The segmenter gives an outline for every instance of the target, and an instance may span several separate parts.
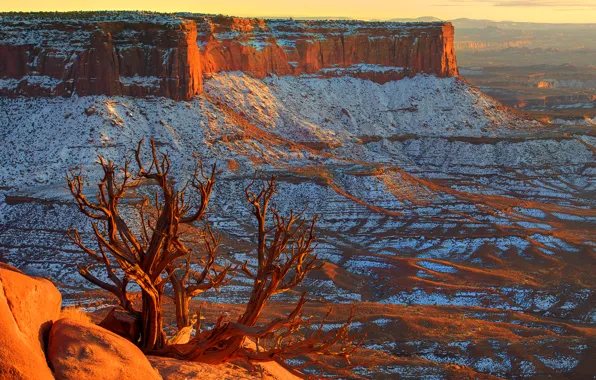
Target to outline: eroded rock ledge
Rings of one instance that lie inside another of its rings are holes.
[[[241,71],[255,76],[315,74],[323,76],[347,75],[369,79],[381,83],[423,73],[445,77],[458,75],[453,43],[453,26],[449,23],[372,23],[356,21],[318,21],[266,20],[192,14],[162,14],[131,12],[82,13],[0,14],[0,96],[52,96],[93,95],[162,96],[174,99],[189,99],[202,92],[202,77],[221,71]]]

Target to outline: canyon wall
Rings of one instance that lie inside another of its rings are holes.
[[[0,16],[0,96],[51,96],[92,95],[163,96],[178,100],[189,99],[202,92],[202,78],[221,71],[241,71],[260,78],[271,74],[284,75],[356,76],[382,83],[422,73],[445,77],[458,75],[453,43],[454,31],[450,23],[372,23],[356,21],[319,21],[265,20],[191,14],[171,15],[133,12],[5,14]]]
[[[434,74],[441,77],[458,75],[453,45],[454,31],[451,23],[402,23],[347,21],[311,21],[247,19],[221,16],[203,17],[186,16],[195,20],[199,28],[199,44],[201,48],[203,70],[206,74],[221,71],[242,71],[258,77],[274,74],[281,75],[320,74],[325,76],[336,75],[349,75],[362,77],[379,82],[385,82],[421,73]]]
[[[95,95],[165,96],[174,99],[188,99],[202,91],[199,50],[196,41],[196,25],[194,21],[169,18],[138,18],[122,19],[106,17],[106,20],[70,17],[52,18],[18,17],[2,17],[0,25],[0,95],[52,96]]]

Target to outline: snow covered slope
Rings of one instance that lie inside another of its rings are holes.
[[[13,187],[33,183],[56,183],[66,167],[81,163],[92,164],[97,153],[116,159],[142,137],[155,136],[182,157],[188,157],[194,152],[222,160],[236,159],[252,168],[251,158],[259,157],[262,164],[275,165],[299,164],[305,159],[336,162],[357,161],[411,165],[429,155],[447,165],[456,163],[482,167],[497,165],[581,164],[593,158],[590,148],[570,138],[551,138],[538,122],[525,119],[505,109],[492,99],[455,78],[441,79],[431,76],[423,76],[380,84],[355,78],[273,77],[261,81],[240,73],[218,74],[206,82],[206,94],[188,102],[178,102],[163,98],[141,99],[122,97],[89,97],[29,99],[25,98],[0,98],[3,148],[1,155],[0,184]]]
[[[378,326],[397,324],[401,318],[388,312],[394,308],[424,307],[484,326],[474,334],[465,332],[409,335],[375,333],[367,348],[398,357],[409,351],[429,361],[421,372],[408,372],[398,364],[359,369],[363,375],[380,377],[398,373],[415,378],[434,374],[441,378],[446,362],[503,377],[546,374],[561,378],[582,372],[585,367],[596,324],[595,294],[595,163],[596,132],[589,128],[553,129],[514,113],[458,79],[421,76],[383,84],[349,77],[325,79],[313,76],[253,78],[237,72],[215,74],[204,83],[205,93],[186,103],[163,98],[100,97],[27,99],[0,99],[0,258],[31,272],[49,275],[74,295],[89,287],[73,270],[73,257],[80,257],[63,232],[70,224],[89,229],[67,196],[63,178],[65,169],[81,164],[91,172],[90,185],[98,178],[93,163],[97,154],[119,160],[143,137],[153,137],[173,156],[177,175],[187,176],[194,152],[224,168],[216,187],[210,221],[224,236],[224,256],[237,264],[251,258],[249,211],[242,194],[255,170],[280,175],[280,207],[284,210],[308,206],[307,213],[320,215],[318,253],[328,263],[305,283],[313,298],[339,302],[366,301],[385,311],[373,314],[366,323]],[[206,294],[205,299],[216,302],[236,302],[246,298],[247,280],[239,275],[233,286],[219,294]],[[556,334],[559,354],[552,354],[552,338]],[[525,351],[522,365],[512,345]],[[482,347],[482,354],[468,348],[469,344]]]

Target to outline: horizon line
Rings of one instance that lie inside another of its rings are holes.
[[[418,20],[425,18],[434,18],[438,22],[451,22],[461,20],[482,21],[486,22],[501,23],[541,24],[570,25],[596,25],[596,22],[547,22],[525,21],[503,20],[482,19],[470,18],[466,17],[453,19],[442,19],[438,17],[432,16],[404,17],[384,18],[356,18],[349,16],[311,16],[289,15],[262,15],[256,16],[252,15],[240,14],[212,13],[204,12],[195,12],[179,10],[168,11],[170,12],[136,9],[138,10],[124,9],[94,9],[92,10],[18,10],[6,11],[0,10],[0,14],[17,13],[62,13],[85,12],[143,12],[168,15],[168,14],[185,13],[221,16],[258,19],[294,19],[320,21],[325,20],[380,22],[395,22],[392,20],[410,20],[413,22],[426,22]]]

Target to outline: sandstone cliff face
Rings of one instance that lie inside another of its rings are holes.
[[[163,96],[175,99],[189,99],[202,91],[202,84],[195,21],[172,18],[160,18],[153,20],[119,19],[106,16],[106,20],[73,18],[40,20],[14,16],[1,18],[0,49],[0,95],[52,96],[97,95]]]
[[[450,23],[417,24],[322,21],[264,20],[218,16],[195,18],[199,29],[199,43],[201,47],[203,71],[207,74],[222,71],[242,71],[258,77],[263,77],[269,74],[284,75],[315,74],[328,75],[349,75],[367,78],[379,82],[384,82],[423,73],[445,77],[458,75],[453,45],[454,31]]]
[[[448,23],[411,24],[321,21],[267,20],[188,14],[166,15],[130,12],[105,12],[101,13],[15,16],[0,16],[0,96],[48,96],[95,95],[162,96],[174,99],[189,99],[201,92],[203,76],[222,71],[241,71],[260,78],[271,74],[282,75],[314,74],[324,76],[352,75],[383,83],[422,73],[445,77],[458,75],[453,44],[453,27]]]

